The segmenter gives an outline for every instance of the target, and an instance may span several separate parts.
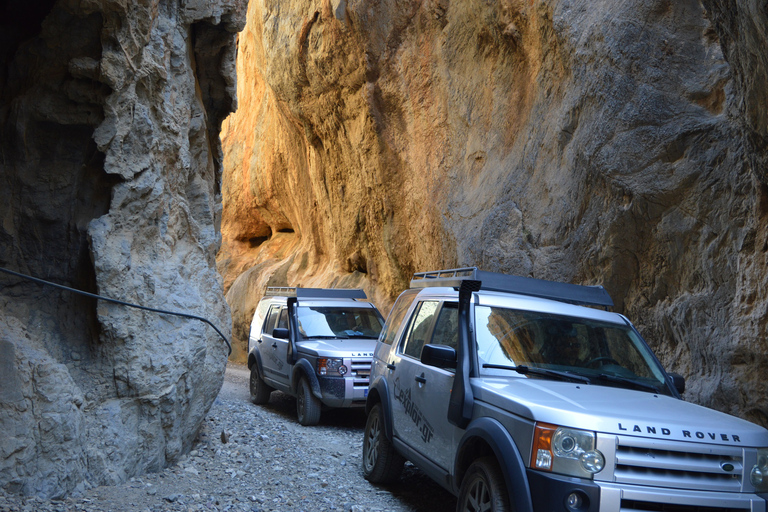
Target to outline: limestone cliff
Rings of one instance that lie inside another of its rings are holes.
[[[386,311],[413,271],[467,265],[529,276],[606,286],[620,310],[634,320],[669,370],[684,373],[690,386],[685,398],[767,425],[766,360],[768,232],[766,93],[768,12],[761,2],[634,0],[624,2],[501,0],[497,2],[442,0],[313,0],[306,2],[251,0],[238,61],[240,109],[224,123],[223,246],[218,258],[233,313],[237,355],[242,358],[251,312],[265,284],[363,285]]]
[[[245,24],[246,0],[49,0],[38,2],[10,0],[0,10],[0,266],[72,287],[145,306],[200,315],[229,331],[230,317],[214,262],[219,243],[221,167],[220,122],[235,106],[235,61],[237,33]],[[136,474],[160,469],[187,452],[222,383],[228,348],[212,328],[202,323],[118,306],[0,274],[0,461],[0,486],[10,491],[50,497],[62,496],[87,486],[120,482]]]

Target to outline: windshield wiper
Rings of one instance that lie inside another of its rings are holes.
[[[603,373],[596,376],[595,379],[599,380],[628,385],[641,390],[650,391],[656,393],[660,392],[658,387],[653,385],[623,377]]]
[[[580,382],[590,384],[591,380],[585,376],[568,372],[524,366],[524,365],[513,366],[490,364],[482,364],[483,368],[499,369],[506,370],[511,370],[523,375],[527,374],[557,378],[561,380],[566,380]]]
[[[303,337],[305,340],[314,339],[349,339],[349,336],[345,335],[308,335]]]

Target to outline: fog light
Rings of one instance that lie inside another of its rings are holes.
[[[575,511],[580,509],[583,503],[582,497],[578,493],[574,492],[567,496],[566,501],[566,507],[570,510]]]
[[[575,512],[587,510],[589,507],[589,498],[584,492],[579,490],[571,492],[566,498],[565,504],[567,509],[570,511]]]

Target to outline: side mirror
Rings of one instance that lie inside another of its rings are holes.
[[[424,364],[440,368],[455,369],[457,366],[457,354],[455,349],[446,345],[439,345],[427,344],[423,347],[420,360]]]
[[[685,379],[682,375],[675,373],[668,373],[669,377],[674,388],[682,395],[685,391],[686,384],[685,383]]]
[[[280,339],[289,339],[289,330],[286,328],[275,328],[272,333],[272,337]]]

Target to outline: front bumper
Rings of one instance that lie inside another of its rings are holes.
[[[366,401],[368,388],[368,381],[366,380],[364,385],[357,385],[356,379],[348,377],[323,377],[319,376],[318,381],[320,386],[322,403],[330,407],[338,408],[364,406]]]
[[[368,390],[371,367],[371,358],[344,358],[343,363],[348,369],[349,373],[343,377],[337,376],[317,376],[321,392],[320,400],[327,406],[337,408],[354,407],[361,407],[365,406]]]
[[[619,484],[593,481],[542,472],[529,469],[527,472],[534,512],[693,512],[767,512],[766,503],[766,496],[756,494],[672,489],[660,487]],[[568,496],[573,493],[579,494],[582,504],[579,508],[570,508],[566,505]]]
[[[601,483],[601,504],[599,512],[627,510],[639,511],[710,512],[733,511],[766,512],[766,499],[757,494],[686,490],[682,490],[653,487],[631,486]]]

